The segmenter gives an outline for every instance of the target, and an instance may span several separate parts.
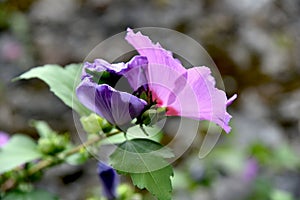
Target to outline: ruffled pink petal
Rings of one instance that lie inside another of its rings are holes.
[[[167,112],[167,115],[172,116],[181,116],[195,119],[200,120],[208,120],[213,122],[217,124],[221,127],[228,133],[231,129],[228,124],[231,117],[226,111],[227,98],[225,92],[216,88],[215,87],[215,81],[211,74],[210,68],[205,67],[195,67],[187,70],[187,84],[183,89],[177,96],[176,100],[171,106],[170,112]]]
[[[153,44],[149,37],[143,35],[139,32],[135,33],[129,28],[127,30],[127,34],[125,38],[138,52],[142,56],[147,57],[148,63],[148,70],[146,71],[147,75],[149,89],[153,92],[152,96],[155,101],[161,106],[165,106],[169,104],[173,99],[173,93],[178,89],[176,86],[176,80],[185,74],[186,70],[182,65],[179,60],[174,58],[171,52],[166,50],[162,48],[160,44]]]
[[[138,52],[141,56],[143,56],[147,57],[149,64],[154,64],[166,67],[169,67],[180,73],[184,73],[186,69],[184,68],[178,59],[173,58],[172,52],[168,51],[161,47],[160,43],[154,44],[152,42],[148,36],[143,36],[140,32],[134,33],[132,29],[128,28],[127,30],[127,34],[125,38]]]
[[[211,75],[211,71],[206,67],[199,67],[186,70],[182,65],[179,60],[175,59],[170,51],[163,49],[160,44],[153,44],[149,37],[143,35],[139,32],[135,33],[130,29],[127,29],[127,34],[125,38],[138,52],[142,56],[147,57],[148,65],[147,75],[149,89],[152,93],[152,97],[156,102],[158,107],[167,107],[167,115],[172,116],[181,116],[201,120],[208,120],[214,122],[223,128],[228,133],[231,129],[228,124],[231,118],[231,117],[226,111],[226,106],[232,103],[236,97],[236,94],[228,100],[224,91],[215,88],[215,80]]]

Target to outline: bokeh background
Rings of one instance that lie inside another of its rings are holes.
[[[12,78],[33,67],[50,63],[65,65],[74,62],[82,62],[89,52],[100,42],[113,35],[123,31],[128,27],[134,28],[151,26],[169,28],[188,35],[200,43],[213,59],[222,75],[228,97],[237,92],[239,97],[229,109],[233,117],[232,123],[233,131],[228,135],[223,135],[211,154],[204,159],[198,159],[199,141],[194,143],[186,154],[175,164],[176,168],[174,182],[174,199],[229,200],[295,200],[300,199],[300,46],[300,0],[239,0],[225,0],[221,1],[213,0],[127,0],[0,0],[0,130],[10,133],[22,133],[37,137],[35,130],[28,125],[30,119],[47,120],[54,129],[63,132],[68,131],[76,137],[76,132],[71,111],[50,92],[45,84],[38,80],[11,82]],[[62,165],[48,171],[45,178],[37,185],[61,196],[62,199],[85,199],[101,190],[95,172],[95,162],[91,161],[88,165],[78,167]],[[146,199],[152,199],[148,194],[142,191]]]

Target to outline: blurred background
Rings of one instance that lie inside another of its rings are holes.
[[[225,0],[221,1],[213,0],[125,0],[0,0],[0,130],[11,134],[22,133],[37,137],[36,131],[27,124],[30,119],[47,120],[55,130],[65,132],[76,133],[71,110],[65,106],[50,92],[45,84],[38,80],[11,82],[12,78],[33,67],[50,63],[65,65],[74,62],[82,62],[89,52],[100,42],[113,35],[123,31],[128,27],[134,28],[150,26],[170,28],[188,35],[203,45],[216,64],[222,75],[228,96],[238,92],[238,98],[228,110],[233,116],[232,125],[234,130],[228,135],[223,134],[221,139],[210,155],[204,159],[198,159],[199,142],[195,141],[187,153],[175,164],[174,199],[229,200],[300,200],[300,54],[300,0],[260,0],[256,1],[246,0]],[[61,196],[62,199],[85,199],[94,194],[93,189],[100,192],[100,185],[95,174],[95,162],[91,161],[88,165],[76,167],[62,166],[49,170],[43,180],[37,185]],[[145,199],[152,199],[144,191]]]

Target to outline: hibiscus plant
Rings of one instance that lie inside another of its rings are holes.
[[[168,200],[172,198],[172,183],[173,169],[169,160],[174,156],[172,149],[166,146],[162,139],[164,135],[163,128],[159,129],[160,122],[171,117],[181,117],[198,121],[205,120],[215,123],[227,133],[231,130],[229,123],[231,116],[225,109],[235,100],[236,95],[227,100],[225,92],[216,88],[214,79],[209,68],[203,66],[186,69],[176,57],[169,51],[164,49],[159,43],[155,44],[146,36],[127,28],[125,40],[134,47],[138,54],[131,58],[128,62],[110,63],[100,58],[81,64],[73,64],[63,67],[56,65],[47,65],[35,68],[21,75],[16,79],[24,79],[39,78],[48,84],[51,91],[67,105],[72,108],[80,120],[80,128],[87,134],[86,141],[77,146],[71,142],[68,135],[55,132],[43,121],[32,121],[31,125],[36,128],[40,136],[37,142],[24,135],[14,135],[1,147],[0,156],[0,167],[1,199],[13,199],[24,193],[9,192],[27,183],[39,178],[42,174],[43,170],[61,163],[78,164],[84,164],[88,159],[97,158],[98,149],[108,145],[115,146],[114,150],[106,161],[98,159],[98,167],[96,167],[101,185],[103,198],[110,199],[132,199],[135,194],[137,199],[139,195],[131,191],[130,195],[117,191],[120,183],[120,175],[126,175],[131,178],[133,184],[140,189],[146,189],[159,200]],[[116,86],[124,79],[130,91],[124,91]],[[44,195],[44,191],[26,192],[37,199],[39,195]],[[138,131],[139,134],[134,135],[128,133]],[[56,199],[48,194],[47,199]]]

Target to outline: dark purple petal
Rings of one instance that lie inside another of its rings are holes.
[[[147,58],[143,56],[135,56],[127,63],[126,64],[126,70],[123,70],[121,75],[125,76],[133,90],[135,91],[142,86],[143,86],[147,85],[148,81],[147,77],[148,71],[147,73],[148,62]]]
[[[115,170],[111,167],[100,161],[98,164],[98,175],[102,184],[103,193],[106,197],[107,199],[112,200],[116,198],[116,190],[119,183],[119,177]]]
[[[143,110],[147,103],[143,100],[136,97],[128,93],[118,91],[106,84],[98,85],[90,80],[89,78],[85,78],[80,84],[77,88],[77,96],[80,102],[88,108],[102,117],[103,117],[111,123],[120,126],[125,125],[140,114]]]
[[[2,147],[8,142],[10,137],[9,136],[7,133],[0,131],[0,147]]]
[[[130,85],[133,89],[133,90],[137,90],[140,87],[147,84],[147,66],[148,62],[146,57],[142,56],[134,56],[129,62],[125,63],[121,62],[122,63],[115,63],[111,64],[106,61],[102,59],[95,59],[93,63],[86,62],[84,65],[82,75],[82,80],[87,77],[91,77],[91,75],[85,71],[87,70],[87,69],[93,72],[99,72],[106,71],[112,74],[126,77]]]
[[[119,63],[114,63],[112,64],[102,59],[95,59],[93,63],[89,63],[89,62],[84,63],[82,75],[84,76],[81,78],[85,78],[88,74],[86,74],[86,69],[91,70],[89,71],[94,71],[98,72],[107,71],[114,74],[123,75],[124,71],[128,71],[128,64],[126,63],[121,62]],[[131,62],[135,60],[135,59],[136,58],[134,57]],[[135,56],[138,58],[142,57],[140,56]],[[144,59],[146,59],[145,56]],[[138,64],[137,62],[136,64]]]

